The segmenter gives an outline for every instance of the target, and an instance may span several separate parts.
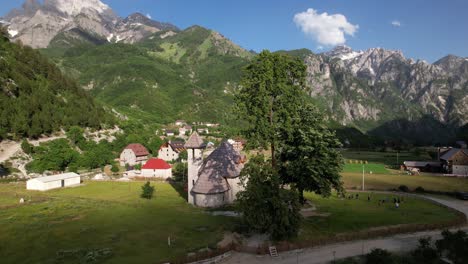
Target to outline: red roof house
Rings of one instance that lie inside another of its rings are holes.
[[[160,178],[167,179],[172,177],[172,166],[164,161],[164,160],[156,158],[149,159],[142,167],[141,171],[141,175],[145,177],[155,177]]]
[[[153,159],[148,160],[144,166],[143,165],[142,169],[149,169],[153,170],[164,169],[168,169],[172,168],[172,166],[164,161],[164,160],[156,158],[151,158]]]
[[[125,147],[120,156],[120,165],[123,166],[127,165],[133,166],[137,164],[143,164],[148,158],[149,153],[147,149],[142,145],[137,143],[132,143],[134,144],[130,144],[126,147]]]

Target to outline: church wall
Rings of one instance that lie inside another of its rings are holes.
[[[194,205],[198,206],[199,207],[219,207],[225,205],[227,201],[226,200],[225,193],[220,193],[216,194],[194,194]]]

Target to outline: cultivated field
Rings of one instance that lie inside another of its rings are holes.
[[[0,184],[0,249],[1,263],[153,263],[157,263],[208,247],[215,247],[217,242],[221,240],[225,231],[232,231],[238,220],[232,217],[214,216],[207,211],[189,206],[177,190],[167,183],[152,183],[156,186],[155,199],[147,201],[139,198],[142,182],[86,182],[84,186],[41,193],[25,191],[24,183]],[[401,224],[414,224],[437,223],[453,220],[456,216],[452,211],[419,199],[407,198],[399,210],[389,203],[379,206],[376,200],[383,199],[383,195],[372,194],[372,200],[368,203],[366,194],[360,194],[360,199],[342,199],[335,196],[327,199],[311,194],[306,195],[318,208],[317,215],[305,219],[299,241],[330,237],[338,233],[362,230],[373,227]],[[28,201],[22,205],[18,203],[21,196]],[[169,235],[171,239],[171,246],[166,245]]]

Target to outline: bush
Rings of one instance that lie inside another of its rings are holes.
[[[373,249],[370,253],[366,255],[365,259],[365,263],[368,264],[391,264],[395,263],[394,259],[391,253],[386,250],[380,249]]]
[[[155,189],[154,186],[151,186],[149,181],[142,186],[142,191],[141,198],[148,199],[152,199],[154,192]]]
[[[415,189],[415,192],[422,193],[426,192],[425,191],[425,189],[423,187],[419,186]]]
[[[408,187],[405,185],[400,185],[398,188],[399,191],[404,192],[409,192],[410,191]]]

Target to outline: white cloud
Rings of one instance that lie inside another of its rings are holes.
[[[332,46],[343,44],[346,42],[345,34],[346,35],[354,36],[359,27],[358,25],[354,25],[348,22],[346,17],[341,14],[329,14],[325,12],[320,14],[315,10],[310,7],[307,11],[295,14],[294,21],[296,24],[306,35],[311,36],[321,45]]]
[[[152,19],[151,15],[150,14],[146,14],[146,16],[148,19]]]
[[[391,22],[391,26],[392,25],[396,27],[401,27],[402,25],[400,21],[396,20],[395,20]]]
[[[325,48],[323,46],[319,45],[319,47],[318,45],[316,49],[318,50],[322,50]]]

